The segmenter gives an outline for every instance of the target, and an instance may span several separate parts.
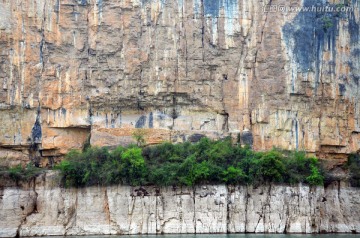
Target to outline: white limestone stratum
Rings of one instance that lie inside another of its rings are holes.
[[[184,187],[169,187],[159,188],[150,186],[146,187],[115,186],[107,187],[92,187],[77,189],[65,189],[60,187],[57,173],[50,172],[39,177],[31,184],[20,188],[8,187],[1,189],[0,204],[0,237],[29,236],[72,235],[140,234],[183,233],[234,233],[238,232],[277,233],[360,232],[360,190],[335,183],[327,187],[311,187],[299,184],[295,186],[265,185],[257,187],[247,186],[205,185],[192,188]]]

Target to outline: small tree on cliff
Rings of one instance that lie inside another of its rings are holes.
[[[145,129],[135,129],[135,130],[132,134],[133,139],[136,141],[137,145],[137,146],[142,147],[146,144],[145,135],[146,137],[147,133]]]

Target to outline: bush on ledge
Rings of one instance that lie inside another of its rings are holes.
[[[322,185],[324,179],[317,158],[308,158],[304,152],[273,150],[266,152],[256,152],[247,147],[243,148],[232,144],[231,139],[215,141],[203,137],[198,143],[192,144],[187,142],[179,144],[164,143],[159,145],[142,148],[136,145],[132,145],[125,148],[120,146],[111,152],[106,148],[89,147],[84,152],[72,151],[65,158],[56,168],[60,169],[65,187],[79,187],[95,185],[102,185],[123,184],[136,186],[141,185],[155,185],[159,186],[182,185],[190,186],[207,183],[216,184],[224,183],[229,184],[259,184],[268,182],[293,184],[301,182],[313,185]]]
[[[29,164],[28,164],[24,167],[20,165],[14,166],[16,167],[5,167],[1,166],[0,169],[0,179],[5,180],[13,181],[17,184],[20,182],[27,182],[31,181],[43,172],[43,169],[36,167],[31,163]]]

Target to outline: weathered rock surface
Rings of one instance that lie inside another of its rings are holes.
[[[349,233],[360,232],[360,190],[335,183],[327,188],[298,185],[294,186],[266,185],[257,187],[247,186],[206,185],[193,188],[175,187],[158,188],[154,187],[131,187],[127,186],[93,187],[78,189],[65,189],[58,186],[58,175],[51,172],[36,179],[35,183],[30,184],[28,188],[17,188],[9,187],[1,189],[0,206],[0,212],[2,216],[0,220],[0,237],[29,236],[69,235],[122,234],[198,233],[236,233],[241,232],[272,233],[309,233],[332,232],[345,232]]]
[[[0,4],[0,149],[1,163],[13,164],[35,158],[56,159],[72,148],[79,148],[90,135],[92,144],[108,146],[131,143],[133,128],[146,128],[148,132],[147,143],[156,143],[166,140],[179,141],[188,140],[194,133],[216,137],[240,134],[244,143],[251,143],[255,149],[264,150],[275,146],[291,149],[299,148],[329,159],[344,159],[345,155],[360,149],[359,100],[359,0],[348,1],[354,9],[346,13],[302,12],[263,12],[266,4],[290,6],[334,5],[340,1],[327,1],[308,0],[300,1],[276,0],[269,1],[257,0],[127,0],[121,1],[99,0],[2,0]]]

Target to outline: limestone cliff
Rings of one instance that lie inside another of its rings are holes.
[[[35,182],[21,188],[17,187],[5,187],[0,190],[0,212],[2,216],[0,220],[0,237],[66,235],[117,234],[150,234],[173,233],[236,233],[240,232],[273,233],[310,233],[337,232],[358,233],[360,229],[360,192],[358,188],[351,188],[335,183],[327,188],[299,185],[293,186],[267,185],[256,187],[244,186],[206,185],[192,188],[176,187],[159,188],[155,187],[134,187],[124,186],[102,187],[92,187],[80,189],[65,189],[59,187],[57,174],[49,173],[37,178]]]
[[[268,6],[334,6],[338,1],[296,0],[156,0],[2,0],[0,5],[0,156],[7,164],[37,158],[54,160],[72,148],[79,148],[90,135],[92,145],[107,146],[130,143],[133,128],[146,128],[148,133],[147,143],[157,143],[165,140],[176,141],[188,140],[193,135],[202,134],[215,138],[241,133],[242,143],[251,143],[256,150],[264,150],[276,146],[289,149],[302,149],[328,159],[344,159],[345,155],[359,149],[359,29],[359,0],[345,1],[354,10],[343,13],[305,12],[268,12],[263,10]]]

